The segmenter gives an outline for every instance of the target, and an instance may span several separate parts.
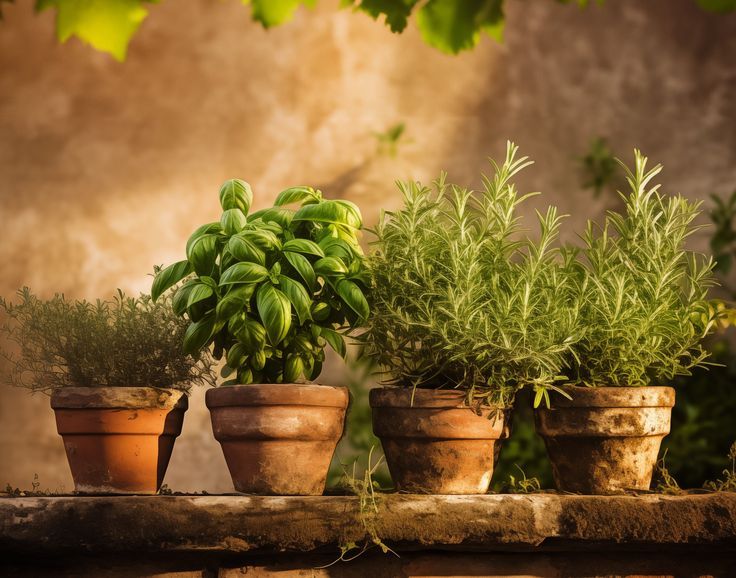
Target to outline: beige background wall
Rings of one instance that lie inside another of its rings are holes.
[[[396,207],[399,200],[393,181],[397,178],[433,179],[443,167],[459,183],[477,185],[488,155],[501,156],[506,138],[514,139],[537,163],[521,180],[522,189],[542,191],[565,212],[575,212],[565,235],[612,204],[610,196],[595,200],[581,188],[575,159],[595,136],[607,135],[614,149],[628,155],[635,144],[665,166],[664,185],[692,197],[736,189],[736,15],[716,16],[699,11],[692,0],[617,1],[583,10],[549,1],[508,1],[507,37],[503,46],[484,39],[477,50],[453,58],[425,46],[413,29],[398,37],[364,15],[336,10],[337,0],[324,0],[316,11],[300,10],[294,22],[267,32],[249,20],[248,10],[237,1],[171,0],[154,6],[131,45],[127,63],[121,64],[72,40],[62,47],[53,39],[53,14],[33,15],[30,0],[17,0],[17,5],[4,7],[5,21],[0,24],[0,221],[2,225],[0,294],[8,295],[24,284],[47,296],[58,290],[75,297],[106,296],[117,286],[132,292],[149,288],[151,266],[180,259],[188,232],[218,215],[216,192],[221,181],[235,175],[253,184],[256,208],[269,204],[280,189],[296,184],[315,184],[329,195],[359,202],[370,225],[381,207]],[[5,388],[0,395],[0,483],[29,488],[36,473],[43,489],[72,488],[47,398]],[[195,395],[166,480],[173,489],[223,491],[231,489],[225,466],[211,433],[201,391]],[[407,122],[407,140],[396,158],[377,156],[374,134],[399,121]],[[335,361],[322,381],[340,383],[344,369]]]

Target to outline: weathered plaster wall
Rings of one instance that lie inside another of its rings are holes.
[[[476,185],[487,155],[500,156],[509,137],[538,162],[521,180],[522,189],[543,191],[566,212],[576,212],[564,234],[570,239],[586,217],[599,215],[612,199],[595,200],[580,188],[575,158],[597,134],[608,136],[615,150],[627,153],[635,144],[666,166],[664,184],[691,196],[736,189],[736,16],[714,16],[700,11],[691,0],[622,1],[582,10],[552,2],[509,2],[507,36],[503,46],[486,39],[475,52],[449,58],[423,44],[414,29],[398,37],[363,15],[337,10],[334,0],[313,11],[301,10],[293,23],[266,32],[249,20],[247,12],[237,1],[176,0],[153,6],[122,65],[73,41],[61,47],[52,37],[52,14],[33,15],[31,0],[20,0],[4,9],[5,21],[0,24],[0,213],[2,226],[0,294],[8,295],[25,283],[46,296],[60,290],[74,297],[98,297],[119,286],[130,291],[147,290],[151,265],[180,259],[185,238],[195,226],[218,215],[215,192],[223,179],[238,175],[253,184],[258,208],[269,203],[286,186],[305,182],[360,203],[369,224],[375,221],[380,207],[393,208],[400,202],[392,181],[397,178],[434,178],[443,167],[459,182]],[[0,395],[0,482],[29,488],[36,473],[42,488],[72,487],[47,400],[4,389]],[[212,437],[201,391],[196,393],[169,471],[168,484],[176,489],[223,491],[231,487],[221,454]],[[407,122],[408,140],[395,159],[376,156],[374,133],[398,121]],[[337,384],[343,373],[335,361],[323,381]]]

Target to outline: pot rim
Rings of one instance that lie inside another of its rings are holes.
[[[315,384],[307,384],[289,383],[287,384],[241,384],[215,387],[206,391],[205,398],[206,406],[210,409],[224,407],[290,405],[301,406],[331,407],[346,409],[350,398],[349,391],[346,387]]]
[[[675,405],[676,392],[674,388],[667,386],[590,386],[564,385],[558,387],[570,395],[573,399],[568,399],[559,394],[552,396],[551,409],[544,407],[535,408],[535,411],[552,411],[563,408],[629,408],[662,407],[669,408]]]
[[[370,390],[369,399],[371,407],[388,407],[410,409],[438,408],[455,409],[474,409],[466,403],[466,392],[458,389],[440,389],[397,387],[377,387]],[[508,408],[495,407],[483,405],[480,409],[484,412],[499,410],[504,413]]]
[[[51,396],[51,409],[143,409],[186,410],[188,406],[188,398],[186,393],[180,390],[168,388],[147,387],[105,386],[93,387],[66,387],[55,390]]]

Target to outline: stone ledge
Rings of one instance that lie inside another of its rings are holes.
[[[43,497],[0,498],[0,552],[17,555],[47,553],[68,554],[173,553],[222,554],[335,551],[337,545],[367,539],[356,497],[267,497],[229,496]],[[720,493],[678,496],[651,495],[598,497],[549,494],[462,496],[380,495],[378,514],[369,518],[380,538],[399,551],[438,550],[506,552],[525,551],[678,550],[692,548],[736,552],[736,494]]]

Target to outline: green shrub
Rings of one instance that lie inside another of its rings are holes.
[[[10,361],[10,383],[45,393],[64,387],[150,387],[173,388],[188,391],[193,384],[214,383],[211,357],[205,353],[184,353],[180,345],[188,325],[172,313],[169,295],[155,304],[147,294],[136,298],[126,297],[121,290],[110,300],[92,303],[82,300],[71,301],[59,294],[48,300],[39,299],[27,287],[18,292],[19,301],[14,304],[0,297],[0,308],[7,318],[0,328],[9,340],[20,346],[18,355],[5,349],[2,355]]]
[[[192,234],[186,245],[187,258],[158,272],[151,289],[154,298],[179,281],[186,280],[175,292],[172,305],[176,314],[186,316],[191,323],[183,340],[185,350],[191,353],[214,345],[214,357],[227,359],[222,376],[237,375],[226,384],[275,383],[293,382],[302,378],[315,379],[320,373],[327,343],[344,357],[346,349],[342,333],[358,326],[368,317],[369,309],[363,292],[367,279],[357,235],[362,223],[359,208],[346,200],[323,200],[321,192],[308,187],[293,187],[279,194],[274,207],[248,214],[252,201],[250,185],[234,178],[220,188],[220,201],[223,211],[220,221],[203,225]],[[301,207],[294,211],[283,206],[298,203]]]
[[[696,229],[694,221],[699,214],[700,202],[692,203],[680,196],[665,196],[651,182],[662,169],[661,164],[646,172],[647,158],[636,150],[634,172],[625,167],[631,192],[623,197],[626,213],[609,212],[601,228],[590,221],[583,237],[584,247],[577,274],[581,307],[580,316],[583,337],[576,342],[567,372],[573,383],[595,386],[620,386],[667,385],[676,375],[689,375],[692,368],[703,364],[708,354],[700,342],[716,326],[716,313],[707,297],[708,289],[714,284],[712,260],[684,249],[685,241]]]
[[[366,332],[360,337],[368,352],[388,374],[388,382],[399,386],[426,388],[458,388],[467,392],[469,402],[509,408],[518,389],[529,384],[537,389],[537,404],[560,377],[560,370],[579,329],[574,288],[568,269],[574,266],[574,254],[554,247],[562,219],[553,206],[538,216],[542,236],[537,243],[521,236],[517,207],[531,195],[519,196],[511,178],[531,163],[524,157],[516,159],[517,147],[509,142],[504,165],[495,167],[494,177],[483,177],[484,189],[479,193],[446,182],[444,173],[431,189],[416,183],[398,183],[405,199],[402,210],[383,214],[377,226],[368,265],[374,279],[371,291],[371,315]]]

